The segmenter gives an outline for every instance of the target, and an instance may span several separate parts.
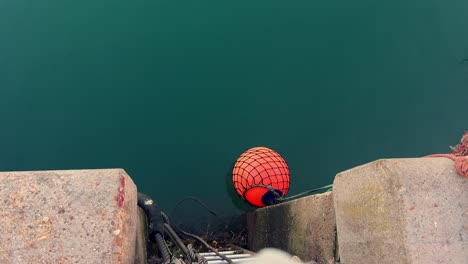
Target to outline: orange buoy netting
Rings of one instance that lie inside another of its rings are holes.
[[[248,150],[241,154],[234,166],[232,175],[234,187],[238,195],[251,204],[258,207],[262,207],[267,205],[276,203],[277,199],[284,196],[288,193],[290,182],[290,174],[289,169],[285,161],[280,154],[271,149],[264,147],[256,147]]]
[[[457,172],[460,176],[468,178],[468,132],[465,132],[459,144],[458,143],[455,147],[451,147],[453,152],[451,153],[453,154],[433,154],[425,157],[443,157],[448,158],[454,161],[455,163],[455,168]]]

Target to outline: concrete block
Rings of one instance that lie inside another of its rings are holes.
[[[131,179],[123,169],[105,169],[103,170],[73,170],[51,171],[9,172],[0,172],[0,242],[0,263],[123,263],[134,263],[135,255],[137,216],[137,192],[136,187]]]
[[[147,218],[143,210],[144,209],[138,208],[138,219],[136,233],[135,260],[134,264],[145,264],[148,262],[147,259],[147,249],[148,235],[148,231]]]
[[[255,252],[267,247],[281,249],[299,257],[303,261],[315,261],[320,264],[324,263],[329,264],[334,263],[335,241],[335,217],[331,191],[327,193],[306,197],[272,206],[261,208],[247,214],[248,238],[249,248]]]
[[[422,264],[439,263],[464,264],[468,263],[468,179],[459,176],[456,172],[453,161],[445,158],[413,158],[411,159],[390,159],[378,160],[340,173],[336,176],[333,189],[341,263],[346,264],[361,263],[398,264]]]

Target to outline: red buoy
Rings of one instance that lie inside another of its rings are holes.
[[[287,164],[281,155],[274,150],[264,147],[256,147],[248,150],[241,154],[234,166],[232,176],[234,187],[238,195],[252,205],[258,207],[262,207],[276,203],[280,197],[284,197],[288,193],[290,182],[290,173]]]

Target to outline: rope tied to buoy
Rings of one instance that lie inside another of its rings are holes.
[[[458,143],[455,147],[451,147],[453,153],[449,154],[434,154],[426,156],[427,157],[442,157],[450,159],[454,161],[456,170],[459,175],[463,177],[468,178],[468,131],[466,132],[465,132],[461,139],[459,145]]]

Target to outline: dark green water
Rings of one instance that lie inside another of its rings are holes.
[[[0,0],[0,171],[122,167],[131,175],[141,191],[152,195],[164,209],[169,210],[182,197],[194,194],[216,210],[225,213],[237,212],[226,186],[226,173],[238,155],[249,147],[261,145],[274,148],[286,158],[292,173],[291,194],[332,183],[337,172],[377,159],[389,157],[412,157],[449,150],[448,146],[456,144],[467,125],[468,81],[468,66],[461,61],[468,56],[468,0],[441,1],[423,0],[372,1],[368,0],[342,1],[210,1],[8,0]],[[201,207],[185,203],[180,211],[193,212]]]

